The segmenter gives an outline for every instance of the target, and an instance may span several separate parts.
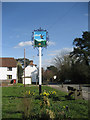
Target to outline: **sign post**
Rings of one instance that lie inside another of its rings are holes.
[[[42,79],[42,74],[41,61],[41,49],[43,48],[39,47],[39,95],[41,93],[41,89]]]
[[[42,60],[41,59],[42,54],[41,51],[42,53],[42,48],[47,47],[48,36],[48,32],[47,31],[40,28],[41,29],[33,30],[35,31],[31,33],[33,33],[32,37],[33,43],[34,48],[38,48],[39,50],[39,95],[41,92],[42,78],[42,69],[41,64]]]

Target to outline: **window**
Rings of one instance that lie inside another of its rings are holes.
[[[7,79],[12,79],[12,75],[7,75]]]
[[[7,71],[12,71],[12,67],[7,67]]]

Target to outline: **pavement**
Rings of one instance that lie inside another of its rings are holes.
[[[69,93],[68,92],[67,86],[68,88],[68,86],[73,87],[77,89],[79,89],[79,85],[71,85],[65,84],[65,86],[64,84],[62,88],[62,85],[47,85],[53,88],[57,89],[61,91]],[[85,100],[90,100],[90,87],[82,87],[82,95]]]

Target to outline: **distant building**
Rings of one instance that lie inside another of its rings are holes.
[[[25,68],[25,84],[30,84],[38,82],[37,73],[38,75],[38,70],[35,64],[33,64],[33,60],[31,60],[29,65]],[[24,75],[22,76],[23,80],[23,85],[24,83]]]
[[[16,81],[17,79],[17,63],[15,59],[13,58],[0,58],[0,81],[8,80],[12,80],[12,79]]]

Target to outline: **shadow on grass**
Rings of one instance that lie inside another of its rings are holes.
[[[21,120],[23,119],[17,118],[2,118],[2,120]]]
[[[53,100],[54,101],[63,101],[72,100],[76,100],[74,98],[70,97],[69,98],[66,94],[65,96],[61,96],[57,97],[59,96],[49,97],[48,98]],[[35,100],[43,100],[43,96],[37,95],[36,97],[35,95]]]
[[[11,114],[23,113],[22,114],[25,112],[21,111],[6,111],[6,113]]]
[[[70,100],[74,100],[76,99],[70,96],[66,95],[65,96],[61,96],[57,97],[59,96],[49,97],[49,99],[52,99],[54,101],[65,101]],[[10,98],[11,100],[17,98],[31,98],[27,96],[28,97],[22,96],[24,97],[14,96],[3,96],[3,98]],[[42,100],[43,98],[43,96],[38,95],[33,98],[36,100]]]
[[[80,119],[74,118],[65,118],[67,119],[63,118],[65,119],[53,119],[56,120],[88,120],[90,119],[80,118],[82,119],[78,118]],[[2,120],[28,120],[24,118],[19,119],[21,118],[2,118]],[[43,119],[41,118],[37,118],[39,119],[27,119],[30,120],[41,120]],[[45,119],[45,118],[42,120],[51,120],[52,119]]]
[[[15,98],[19,96],[17,96],[3,96],[3,98],[10,98],[8,97]],[[20,98],[22,98],[21,96]]]
[[[9,98],[13,99],[18,98],[29,98],[31,97],[26,97],[22,96],[24,97],[14,96],[3,96],[3,98]]]

